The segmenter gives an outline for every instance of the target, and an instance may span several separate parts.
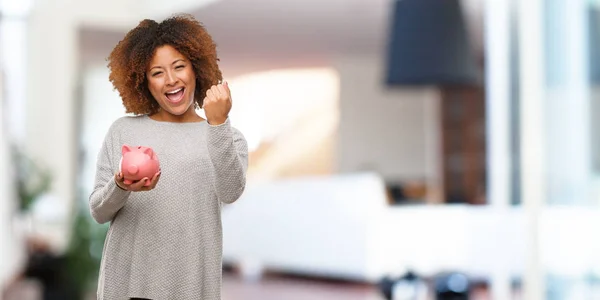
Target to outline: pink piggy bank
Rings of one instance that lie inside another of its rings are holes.
[[[122,145],[122,156],[120,164],[120,169],[123,175],[125,184],[130,184],[133,182],[138,181],[146,177],[149,179],[144,186],[148,186],[151,184],[151,180],[158,171],[159,173],[160,165],[157,157],[152,148],[142,146],[132,147],[128,145]]]

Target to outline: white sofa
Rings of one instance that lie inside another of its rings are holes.
[[[224,242],[224,262],[292,273],[373,282],[380,280],[384,275],[398,274],[409,268],[427,276],[449,270],[461,271],[476,276],[491,276],[495,274],[516,275],[522,274],[526,255],[526,220],[521,208],[499,209],[488,206],[446,205],[388,206],[382,177],[371,173],[362,173],[278,181],[249,187],[238,202],[224,207],[223,214]],[[549,269],[559,272],[580,272],[591,265],[600,266],[600,239],[593,240],[578,238],[579,234],[599,236],[600,218],[598,211],[581,208],[549,208],[540,215],[540,240],[545,249],[541,253],[543,262]]]

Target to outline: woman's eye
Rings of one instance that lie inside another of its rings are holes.
[[[162,74],[162,72],[156,72],[152,74],[152,76],[156,76]]]
[[[184,65],[180,65],[175,67],[177,68],[175,69],[181,69],[185,67]]]

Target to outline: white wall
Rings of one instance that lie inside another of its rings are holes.
[[[76,44],[76,25],[72,16],[64,11],[68,6],[70,0],[63,0],[52,3],[40,2],[33,11],[29,19],[29,32],[27,58],[28,75],[26,137],[26,150],[38,162],[50,168],[53,173],[53,184],[51,193],[57,196],[60,202],[69,208],[74,195],[75,187],[74,183],[75,175],[76,152],[75,143],[75,96],[77,59]],[[67,231],[60,241],[56,241],[58,247],[65,246]]]
[[[337,168],[340,172],[375,171],[383,175],[386,180],[415,180],[436,178],[439,173],[436,168],[438,156],[439,142],[438,138],[439,133],[437,111],[439,96],[438,90],[432,87],[396,88],[389,88],[384,85],[385,73],[383,61],[378,57],[359,57],[354,56],[340,58],[335,64],[340,76],[340,118]]]
[[[182,13],[195,11],[204,6],[220,1],[221,0],[173,0],[169,1],[151,0],[80,0],[76,1],[70,0],[59,0],[62,1],[72,1],[74,2],[67,8],[74,12],[78,23],[91,28],[121,31],[125,32],[138,25],[140,21],[147,18],[159,20],[170,16],[176,13]],[[49,1],[57,1],[55,0],[46,0]]]
[[[3,85],[4,79],[0,74],[0,246],[0,284],[1,289],[18,269],[18,264],[23,260],[22,250],[20,246],[16,241],[13,228],[14,212],[16,206],[15,195],[13,179],[13,172],[10,161],[7,132],[6,111],[4,107],[3,90]]]
[[[87,68],[82,75],[83,92],[82,99],[82,118],[81,141],[82,161],[80,167],[82,172],[78,178],[79,183],[83,190],[84,195],[89,195],[93,189],[95,176],[97,156],[99,152],[106,134],[110,126],[116,119],[125,115],[125,110],[118,92],[113,90],[113,85],[108,81],[109,71],[104,65]]]

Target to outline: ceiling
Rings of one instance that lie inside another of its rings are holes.
[[[220,0],[191,13],[205,25],[215,40],[217,45],[222,67],[228,70],[228,76],[263,69],[299,66],[318,66],[329,65],[339,56],[385,55],[387,25],[391,11],[392,0],[282,0],[278,1],[264,0]],[[117,42],[123,37],[124,33],[93,28],[82,28],[81,35],[82,60],[86,63],[102,62]],[[482,0],[461,0],[465,12],[472,43],[477,53],[481,53],[483,48],[482,33]]]

